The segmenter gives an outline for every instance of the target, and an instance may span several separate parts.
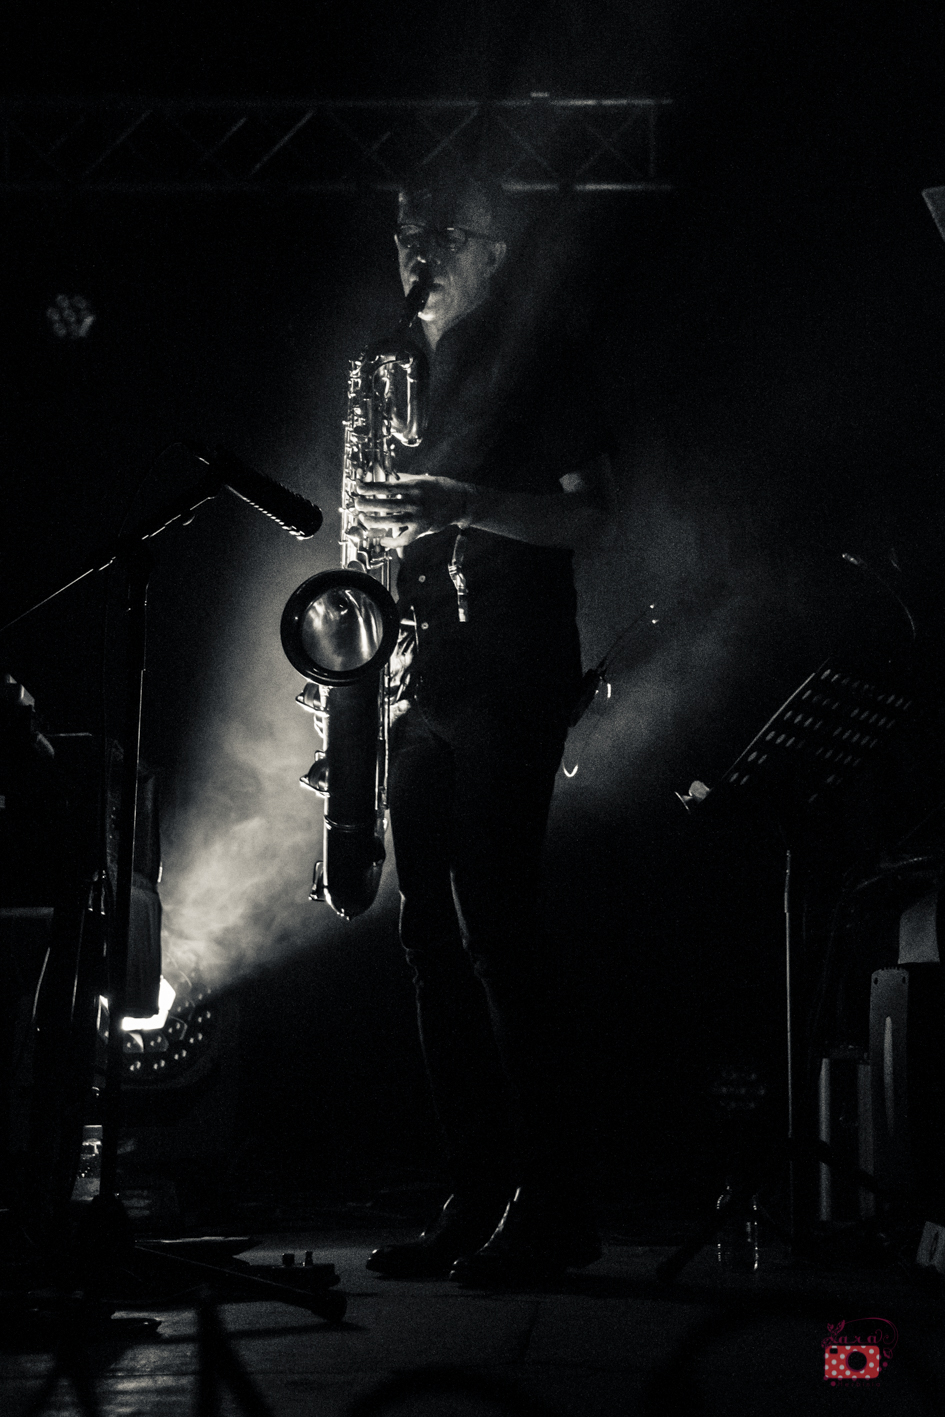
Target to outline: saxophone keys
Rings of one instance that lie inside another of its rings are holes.
[[[319,903],[326,903],[325,885],[324,878],[324,868],[322,860],[316,860],[313,873],[313,882],[309,897],[311,901]]]
[[[317,751],[314,761],[308,771],[299,778],[300,785],[316,794],[328,798],[328,775],[326,753]]]

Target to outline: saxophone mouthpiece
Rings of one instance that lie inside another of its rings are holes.
[[[432,280],[432,271],[427,261],[419,264],[418,278],[406,295],[403,321],[404,325],[409,324],[424,307],[431,288]]]

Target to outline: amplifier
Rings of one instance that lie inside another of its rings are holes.
[[[72,1188],[84,1119],[95,1080],[99,996],[107,992],[106,959],[115,895],[121,753],[116,743],[99,735],[42,733],[31,696],[8,675],[0,685],[0,1128],[0,1204],[25,1206],[36,1217],[51,1216]],[[159,847],[154,775],[144,772],[140,784],[128,972],[128,1008],[134,1018],[156,1014],[160,979],[160,904],[157,894]]]

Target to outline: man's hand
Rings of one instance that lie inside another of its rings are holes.
[[[438,476],[402,476],[397,481],[385,482],[358,481],[355,502],[365,539],[374,540],[389,548],[406,545],[419,537],[440,531],[451,525],[469,525],[477,490],[473,485]]]
[[[438,476],[405,476],[393,482],[357,481],[358,494],[354,500],[360,523],[360,541],[374,540],[386,547],[399,548],[421,537],[455,525],[464,530],[471,527],[537,546],[588,551],[608,544],[615,522],[615,500],[609,459],[604,454],[587,465],[559,478],[561,493],[537,494],[476,485]]]

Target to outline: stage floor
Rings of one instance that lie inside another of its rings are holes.
[[[280,1303],[223,1303],[217,1312],[231,1344],[273,1417],[345,1417],[351,1402],[369,1393],[395,1372],[449,1365],[506,1382],[527,1403],[499,1408],[437,1397],[380,1410],[403,1414],[473,1414],[518,1411],[570,1417],[706,1413],[746,1417],[849,1412],[849,1401],[873,1415],[938,1413],[945,1409],[945,1307],[941,1288],[897,1267],[881,1270],[821,1269],[766,1247],[756,1275],[721,1274],[713,1249],[702,1252],[670,1288],[660,1288],[653,1272],[668,1248],[609,1242],[599,1263],[546,1288],[494,1293],[460,1289],[447,1281],[399,1282],[382,1279],[363,1268],[371,1248],[409,1231],[270,1233],[242,1258],[275,1265],[287,1249],[336,1266],[349,1303],[345,1320],[335,1327]],[[196,1413],[199,1359],[195,1308],[154,1306],[126,1311],[129,1319],[147,1314],[160,1323],[142,1334],[119,1322],[117,1334],[90,1344],[95,1393],[103,1417],[184,1417]],[[824,1342],[828,1324],[866,1319],[894,1324],[900,1337],[887,1367],[873,1380],[844,1379],[832,1386],[824,1377]],[[0,1409],[9,1417],[30,1413],[54,1360],[39,1339],[2,1354]],[[44,1411],[65,1414],[83,1412],[70,1381],[62,1378]],[[248,1410],[227,1393],[222,1414]]]

